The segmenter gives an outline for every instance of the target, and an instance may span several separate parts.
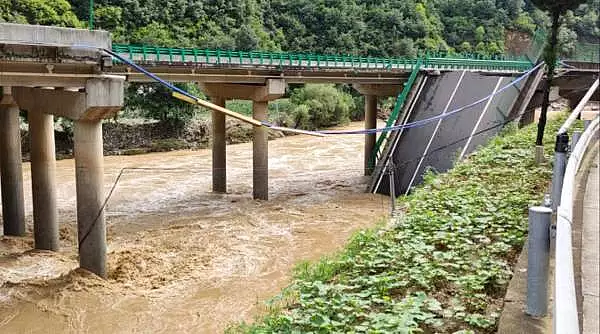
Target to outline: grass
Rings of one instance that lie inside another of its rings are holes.
[[[405,214],[393,222],[393,227],[381,227],[357,233],[339,254],[325,258],[315,263],[301,263],[296,268],[292,284],[268,303],[268,312],[253,324],[237,324],[228,329],[229,333],[495,333],[502,308],[502,299],[512,275],[512,268],[525,241],[527,230],[527,210],[530,205],[540,203],[551,176],[550,161],[538,167],[534,162],[535,125],[521,130],[509,129],[446,174],[428,173],[423,184],[410,195],[398,200]],[[563,119],[549,120],[544,144],[549,155],[553,149],[554,134]]]

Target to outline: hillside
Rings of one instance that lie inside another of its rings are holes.
[[[205,48],[282,50],[321,53],[345,53],[375,56],[413,55],[417,49],[471,51],[487,54],[502,53],[507,29],[532,33],[537,25],[543,25],[548,21],[545,15],[523,0],[321,0],[189,0],[96,0],[95,9],[95,27],[111,31],[115,42],[156,44],[166,46],[191,46]],[[0,21],[82,27],[87,26],[89,0],[0,0]],[[566,27],[561,34],[567,53],[572,42],[578,38],[590,41],[597,40],[600,35],[598,23],[598,11],[600,0],[591,0],[565,19]]]

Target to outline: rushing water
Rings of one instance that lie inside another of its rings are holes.
[[[106,210],[108,230],[108,280],[102,280],[77,269],[76,240],[74,163],[71,159],[57,162],[58,196],[61,230],[61,251],[57,253],[32,251],[33,238],[3,238],[0,242],[0,332],[5,333],[169,333],[178,332],[211,333],[222,331],[229,323],[251,320],[263,310],[262,302],[277,293],[289,283],[291,270],[298,261],[316,259],[339,248],[356,229],[373,225],[388,213],[388,200],[383,197],[364,193],[367,179],[362,176],[363,136],[327,137],[292,136],[269,142],[270,202],[252,201],[252,148],[251,143],[227,146],[228,195],[211,194],[211,150],[183,151],[135,156],[105,157],[106,193],[112,187],[122,168],[146,168],[142,170],[125,169]],[[31,221],[30,172],[28,163],[24,167],[27,215]],[[363,124],[351,124],[355,128]]]

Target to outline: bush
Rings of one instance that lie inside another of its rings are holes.
[[[142,117],[168,123],[179,128],[181,128],[197,115],[198,107],[183,101],[171,97],[171,91],[162,85],[152,83],[150,84],[131,84],[126,91],[125,108],[129,114],[135,113]],[[200,98],[205,98],[194,84],[177,84],[178,87]]]
[[[326,84],[310,84],[302,88],[296,89],[292,92],[290,100],[294,106],[291,110],[292,115],[296,127],[307,129],[313,129],[332,126],[349,122],[350,118],[350,112],[355,108],[355,104],[351,95],[340,91],[332,85]]]
[[[244,100],[230,100],[226,102],[226,108],[230,110],[244,115],[251,116],[253,113],[252,108],[253,110],[252,101]]]

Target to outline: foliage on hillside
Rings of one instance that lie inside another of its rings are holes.
[[[548,24],[546,16],[531,4],[521,0],[311,0],[240,0],[232,1],[210,0],[95,0],[95,26],[112,31],[114,40],[119,42],[155,44],[166,46],[192,46],[205,48],[278,50],[325,53],[348,53],[375,56],[414,55],[416,49],[474,51],[482,53],[503,53],[506,29],[532,32],[537,24]],[[81,27],[87,23],[89,0],[0,0],[0,21]],[[600,37],[598,18],[599,0],[589,0],[587,4],[568,14],[565,20],[567,27],[562,34],[566,42],[572,42],[574,37],[592,41]]]
[[[474,333],[494,333],[502,307],[502,299],[512,274],[511,269],[524,242],[527,231],[527,207],[540,201],[550,179],[551,170],[549,162],[539,167],[535,163],[532,143],[535,136],[535,126],[520,130],[512,130],[497,138],[446,174],[438,175],[428,173],[423,185],[399,201],[404,213],[391,227],[359,232],[338,256],[323,259],[319,262],[302,264],[298,266],[293,284],[272,302],[269,314],[255,325],[235,327],[229,332],[260,333],[327,333],[331,332],[356,333]],[[551,134],[557,129],[561,120],[550,121]],[[548,144],[554,140],[550,134],[545,140]]]
[[[84,27],[72,10],[71,5],[68,0],[0,0],[0,22],[28,23],[33,24],[62,26],[67,27]]]

